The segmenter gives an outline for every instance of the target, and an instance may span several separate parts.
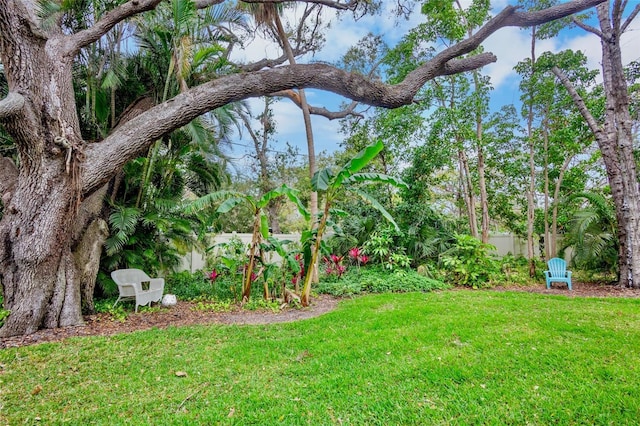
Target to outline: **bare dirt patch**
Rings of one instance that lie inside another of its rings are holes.
[[[572,291],[569,291],[566,284],[562,283],[552,283],[551,288],[547,289],[545,283],[534,286],[521,286],[497,287],[493,290],[502,291],[518,291],[554,295],[562,295],[570,297],[619,297],[636,298],[640,297],[640,289],[625,288],[615,285],[603,283],[572,282]]]

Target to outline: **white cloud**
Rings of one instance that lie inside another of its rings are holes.
[[[559,44],[559,50],[564,50],[569,49],[575,51],[581,51],[587,58],[587,67],[590,69],[600,69],[601,65],[601,60],[602,54],[600,40],[595,34],[583,32],[583,34],[573,37],[565,42],[567,44]]]

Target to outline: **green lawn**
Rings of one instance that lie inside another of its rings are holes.
[[[203,326],[157,330],[100,338],[77,338],[60,343],[0,350],[0,424],[182,424],[283,424],[364,424],[368,425],[421,424],[637,424],[640,420],[640,300],[616,299],[575,299],[524,293],[480,291],[447,291],[438,293],[384,294],[343,301],[336,311],[311,320],[266,326]]]

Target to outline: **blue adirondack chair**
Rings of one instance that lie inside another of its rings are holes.
[[[566,271],[566,263],[563,259],[557,258],[552,258],[547,262],[548,270],[544,271],[546,280],[546,286],[548,290],[553,282],[563,282],[567,284],[569,290],[572,290],[571,277],[571,271]]]

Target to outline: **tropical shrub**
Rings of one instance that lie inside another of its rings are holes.
[[[379,141],[366,147],[350,160],[335,174],[329,167],[315,173],[311,181],[313,190],[324,195],[325,204],[316,227],[302,233],[301,239],[303,247],[304,263],[306,273],[300,297],[303,306],[308,306],[314,272],[318,262],[323,242],[323,236],[327,227],[333,225],[329,215],[338,213],[332,207],[334,202],[347,191],[359,197],[376,210],[397,229],[397,225],[392,217],[382,204],[368,193],[359,188],[359,184],[389,184],[406,189],[407,185],[402,180],[385,174],[360,172],[384,149],[383,142]]]
[[[337,296],[350,296],[364,293],[409,292],[419,291],[424,292],[449,288],[450,286],[440,281],[423,276],[412,270],[400,270],[390,271],[381,266],[358,268],[351,268],[339,279],[322,279],[317,288],[319,293],[331,294]]]
[[[618,251],[619,245],[617,235],[615,209],[611,199],[602,194],[593,192],[583,192],[573,196],[567,201],[580,201],[584,204],[574,212],[564,236],[560,256],[564,255],[565,250],[571,247],[571,265],[586,272],[597,273],[605,272],[613,277],[618,275]]]
[[[483,243],[479,240],[469,235],[455,235],[456,244],[448,250],[441,254],[440,259],[441,267],[445,275],[446,282],[455,285],[477,288],[490,286],[499,276],[500,271],[498,262],[494,260],[490,253],[496,248],[489,244]]]
[[[455,230],[457,226],[455,220],[448,218],[434,209],[431,205],[424,202],[417,202],[412,199],[408,199],[394,209],[394,214],[402,231],[397,240],[397,246],[404,248],[407,255],[411,257],[414,265],[424,264],[438,261],[438,256],[450,248],[455,242]]]
[[[227,276],[219,275],[212,279],[211,270],[207,273],[200,271],[192,273],[188,271],[183,271],[169,275],[165,279],[165,293],[171,294],[175,294],[179,300],[237,300],[239,295],[240,283],[235,282]]]

